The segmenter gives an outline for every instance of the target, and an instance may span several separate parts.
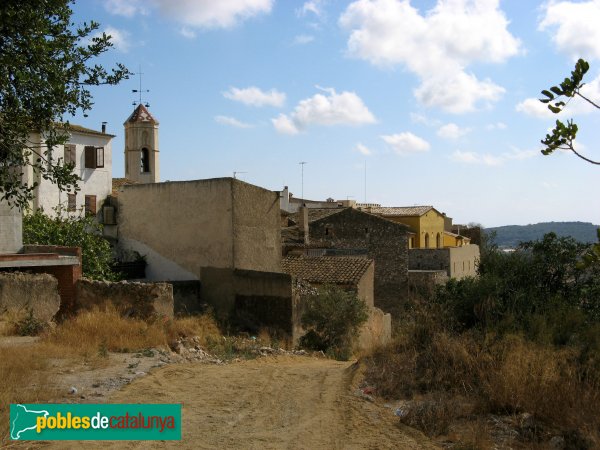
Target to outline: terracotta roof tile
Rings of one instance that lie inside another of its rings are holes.
[[[432,206],[412,206],[410,207],[377,207],[365,208],[366,212],[369,212],[373,214],[387,216],[421,216],[426,213],[434,207]]]
[[[139,184],[138,182],[125,178],[112,178],[112,196],[117,197],[118,195],[119,190],[122,186]]]
[[[132,113],[129,117],[126,122],[143,122],[157,124],[158,126],[158,122],[147,109],[143,104],[139,104]]]
[[[288,256],[282,260],[282,270],[286,273],[309,282],[313,282],[323,284],[327,283],[338,284],[349,284],[354,285],[358,284],[368,269],[373,263],[372,259],[352,257],[332,257],[324,256],[320,257]]]

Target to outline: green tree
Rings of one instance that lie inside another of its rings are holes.
[[[73,0],[3,0],[0,10],[0,199],[23,209],[32,197],[35,185],[28,186],[22,182],[23,167],[33,166],[44,178],[53,182],[62,190],[77,191],[79,178],[72,172],[73,166],[50,159],[47,149],[67,142],[69,128],[68,117],[73,116],[79,111],[85,113],[91,109],[93,100],[89,87],[106,84],[113,85],[128,77],[129,71],[121,64],[117,64],[110,72],[94,61],[112,46],[109,35],[104,33],[96,35],[99,24],[93,21],[77,26],[71,21]],[[40,145],[29,141],[30,132],[40,132],[46,145]]]
[[[560,113],[571,99],[577,96],[581,98],[596,108],[600,110],[600,105],[585,96],[581,93],[581,89],[584,85],[583,78],[589,69],[589,63],[582,59],[578,59],[570,78],[565,78],[563,82],[559,84],[541,92],[546,98],[540,99],[541,102],[547,104],[549,110],[555,114]],[[542,154],[547,155],[552,154],[556,149],[570,151],[580,158],[592,164],[600,165],[600,161],[594,161],[584,156],[575,150],[574,143],[578,130],[578,126],[571,119],[564,123],[558,119],[554,128],[541,142],[545,147],[541,150]]]
[[[360,326],[368,319],[368,308],[365,302],[357,297],[355,292],[345,290],[333,285],[328,285],[319,289],[313,294],[306,298],[305,310],[301,318],[302,325],[308,331],[301,339],[300,345],[311,349],[324,351],[339,359],[347,359],[351,356],[353,343],[358,335]]]
[[[23,219],[23,240],[25,244],[50,245],[81,247],[82,251],[82,272],[85,277],[100,280],[117,280],[119,275],[114,273],[111,267],[113,259],[110,243],[101,236],[102,226],[91,216],[84,215],[80,216],[72,216],[64,215],[58,210],[56,215],[50,216],[41,211],[25,215]]]

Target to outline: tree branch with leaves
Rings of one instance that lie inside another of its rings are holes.
[[[557,86],[553,86],[541,92],[545,97],[539,100],[546,105],[552,113],[557,114],[561,112],[574,97],[579,97],[587,102],[595,108],[600,109],[598,104],[581,93],[581,90],[585,84],[582,79],[589,69],[589,63],[582,59],[578,59],[570,78],[565,78],[564,81]],[[550,155],[556,150],[563,150],[570,151],[580,158],[591,164],[600,165],[600,161],[595,161],[584,156],[577,151],[574,144],[578,131],[578,127],[571,118],[565,123],[557,119],[555,128],[540,142],[546,147],[540,151],[545,155]]]
[[[86,113],[93,107],[93,100],[89,86],[114,85],[127,78],[130,73],[124,65],[118,64],[109,71],[94,61],[112,47],[111,37],[105,33],[97,34],[99,24],[93,21],[77,26],[71,22],[73,0],[34,0],[28,1],[4,0],[0,12],[0,199],[23,209],[33,197],[36,185],[26,183],[23,179],[24,170],[30,166],[45,179],[55,183],[60,190],[73,191],[78,189],[79,177],[73,173],[74,165],[51,159],[50,152],[52,148],[66,143],[69,138],[69,118],[80,112]],[[30,133],[39,133],[42,138],[41,142],[30,142]]]

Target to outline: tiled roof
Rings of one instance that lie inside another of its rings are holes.
[[[116,197],[118,194],[119,190],[122,186],[139,184],[138,182],[125,178],[112,178],[112,196]]]
[[[338,207],[334,208],[308,208],[308,215],[309,223],[313,222],[340,212],[348,208],[341,208]],[[296,212],[288,216],[296,223],[298,223],[299,219],[300,212]]]
[[[139,104],[129,117],[126,122],[143,122],[157,124],[158,126],[158,122],[151,114],[143,104]]]
[[[376,215],[391,216],[421,216],[428,212],[429,210],[433,209],[433,206],[412,206],[410,207],[378,207],[366,208],[366,211]]]
[[[114,135],[91,129],[79,125],[73,124],[69,124],[69,128],[68,126],[70,132],[74,132],[92,135],[99,136],[103,136],[108,138],[112,138],[116,136]]]
[[[284,272],[306,281],[318,283],[346,284],[357,285],[367,270],[373,263],[372,259],[349,257],[330,257],[324,256],[320,257],[288,256],[282,260],[282,268]]]

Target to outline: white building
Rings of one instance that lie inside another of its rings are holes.
[[[63,211],[78,213],[85,211],[90,214],[96,215],[106,197],[112,193],[112,154],[111,143],[114,136],[106,133],[103,124],[103,131],[98,131],[71,124],[70,129],[70,138],[66,144],[54,148],[51,156],[53,161],[70,162],[75,162],[74,172],[82,179],[78,183],[80,190],[75,193],[69,193],[59,190],[57,186],[50,181],[43,178],[40,173],[30,166],[25,167],[23,178],[25,183],[31,185],[37,181],[38,185],[34,191],[34,198],[30,206],[34,212],[41,208],[47,213],[52,214],[55,208],[60,205]],[[38,144],[43,150],[44,142],[40,133],[32,133],[29,138],[34,144]]]

